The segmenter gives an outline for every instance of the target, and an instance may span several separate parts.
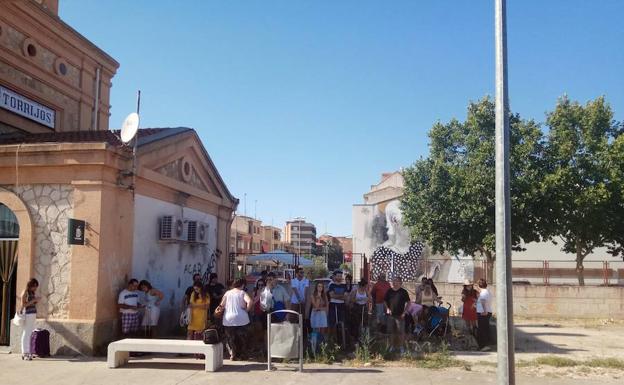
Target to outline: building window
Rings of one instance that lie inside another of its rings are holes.
[[[35,45],[33,44],[28,44],[27,47],[27,51],[28,55],[32,57],[36,56],[37,52],[37,49]]]

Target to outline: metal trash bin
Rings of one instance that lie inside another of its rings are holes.
[[[299,357],[299,372],[303,372],[303,343],[304,339],[303,328],[303,314],[290,310],[278,310],[267,314],[267,370],[271,372],[271,359],[274,357],[287,359]],[[286,313],[298,315],[298,324],[294,324],[290,322],[286,321],[279,323],[271,323],[271,316],[278,313]]]

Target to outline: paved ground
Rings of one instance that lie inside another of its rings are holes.
[[[64,385],[85,384],[89,385],[138,384],[162,385],[175,384],[185,385],[215,383],[236,383],[240,384],[269,383],[284,385],[307,385],[330,384],[342,385],[411,384],[415,385],[424,384],[449,385],[466,384],[496,384],[495,373],[475,372],[458,369],[430,370],[394,367],[388,368],[349,368],[337,365],[322,365],[306,366],[303,375],[294,371],[294,367],[280,367],[279,371],[266,372],[264,365],[225,361],[226,366],[219,373],[203,373],[203,365],[191,358],[179,358],[172,356],[157,356],[132,360],[127,366],[115,369],[108,369],[104,360],[83,360],[56,358],[27,362],[20,359],[18,355],[0,354],[0,383],[7,385],[39,384]],[[608,379],[539,378],[520,374],[517,378],[517,384],[564,385],[592,385],[618,383],[622,380]]]
[[[496,353],[465,352],[456,354],[458,358],[469,362],[472,370],[458,369],[429,370],[401,367],[384,367],[352,368],[339,365],[305,365],[306,372],[302,374],[294,372],[295,366],[281,366],[279,371],[265,372],[266,365],[256,363],[243,363],[226,361],[226,366],[218,373],[203,373],[203,364],[192,358],[180,358],[175,356],[159,355],[133,359],[128,366],[116,369],[108,369],[104,359],[67,358],[57,357],[24,363],[16,354],[0,354],[0,385],[20,384],[60,384],[64,385],[81,384],[126,384],[131,383],[157,385],[174,384],[205,384],[209,381],[235,382],[245,384],[266,380],[283,385],[291,384],[304,385],[333,384],[337,385],[410,384],[496,384],[495,366]],[[582,360],[597,357],[613,357],[621,359],[624,355],[624,323],[599,321],[559,321],[525,320],[516,322],[517,361],[529,361],[546,354]],[[624,371],[598,368],[556,368],[530,365],[518,369],[517,384],[564,385],[623,384]]]

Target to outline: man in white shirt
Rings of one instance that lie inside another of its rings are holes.
[[[139,282],[133,278],[128,283],[127,288],[121,291],[118,298],[118,308],[121,315],[121,330],[123,335],[131,335],[137,333],[140,325],[139,313],[138,309],[142,306],[139,303],[139,295],[138,288]]]
[[[277,277],[274,272],[270,272],[267,276],[266,286],[260,297],[261,306],[264,311],[271,312],[277,310],[289,309],[290,303],[290,296],[286,290],[279,283]],[[282,322],[285,318],[285,312],[272,316],[272,322]]]
[[[290,281],[292,295],[291,296],[291,309],[300,313],[303,314],[305,307],[308,292],[309,284],[310,286],[309,280],[304,277],[304,272],[303,268],[298,268],[295,275],[295,279]]]
[[[478,289],[479,295],[477,302],[476,311],[477,309],[478,322],[477,339],[479,347],[481,351],[490,351],[489,342],[490,329],[489,325],[492,314],[492,299],[491,294],[487,288],[487,283],[485,279],[482,278],[478,280]]]

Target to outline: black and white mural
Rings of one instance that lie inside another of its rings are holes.
[[[354,226],[354,236],[357,242],[358,252],[365,252],[370,258],[372,279],[376,279],[380,273],[385,273],[388,277],[399,276],[405,281],[417,281],[424,276],[432,278],[436,281],[461,282],[466,279],[473,279],[473,263],[471,257],[441,255],[429,256],[426,246],[422,243],[412,241],[409,231],[404,225],[399,198],[372,205],[355,205],[353,214]]]
[[[371,259],[371,272],[374,278],[381,273],[385,273],[389,276],[400,276],[403,280],[410,281],[416,280],[420,274],[419,263],[418,263],[422,256],[424,245],[419,242],[411,242],[409,231],[403,224],[402,213],[400,209],[400,202],[396,199],[384,205],[378,205],[378,211],[373,219],[372,234],[374,238],[374,242],[378,245],[374,250]]]

